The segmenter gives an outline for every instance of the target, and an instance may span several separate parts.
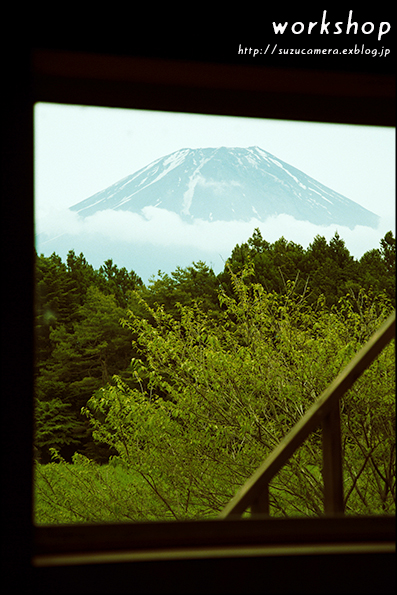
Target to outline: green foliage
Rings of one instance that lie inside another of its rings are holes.
[[[82,254],[78,257],[70,250],[65,265],[54,253],[50,258],[37,257],[36,314],[36,412],[35,417],[36,435],[35,444],[37,456],[44,461],[49,461],[49,447],[59,448],[64,456],[70,458],[76,448],[86,451],[99,460],[110,455],[100,447],[95,449],[91,439],[91,432],[87,422],[79,412],[96,389],[110,381],[112,375],[117,372],[127,379],[131,376],[128,371],[131,355],[131,337],[120,325],[120,319],[126,311],[118,304],[127,300],[130,291],[140,285],[141,281],[132,271],[128,274],[125,269],[119,270],[109,259],[98,273],[86,261]],[[58,422],[60,415],[63,421],[62,429]]]
[[[360,277],[362,280],[363,287],[370,287],[378,293],[383,292],[395,302],[395,264],[396,246],[395,239],[391,232],[387,232],[384,237],[380,242],[381,248],[371,250],[363,255],[359,262]]]
[[[219,310],[218,292],[219,288],[219,282],[212,269],[207,266],[204,262],[200,261],[184,269],[177,267],[175,271],[169,275],[159,272],[158,278],[152,278],[149,283],[148,288],[144,287],[139,291],[140,297],[143,297],[146,303],[151,306],[158,304],[163,305],[165,309],[175,317],[179,317],[179,311],[178,304],[187,305],[197,304],[203,312],[210,313],[215,317]],[[138,310],[141,315],[149,314],[144,310]]]
[[[43,522],[207,518],[215,516],[385,319],[394,303],[395,241],[390,231],[380,242],[380,249],[367,252],[358,263],[354,259],[337,233],[329,243],[318,235],[307,250],[282,238],[270,245],[257,229],[245,244],[235,247],[223,273],[217,275],[201,261],[169,275],[160,274],[145,287],[135,273],[120,269],[109,260],[97,271],[71,250],[65,265],[57,255],[37,257],[35,457],[44,464],[36,464],[36,521]],[[341,404],[347,513],[387,513],[395,510],[394,358],[392,342],[345,396]],[[310,515],[322,513],[321,436],[320,428],[307,440],[270,484],[272,515]]]
[[[78,444],[79,440],[78,435],[81,431],[81,422],[69,413],[70,404],[64,403],[59,398],[55,398],[50,401],[45,401],[37,400],[36,405],[35,426],[35,446],[37,453],[48,447],[67,445],[72,444]]]
[[[61,458],[56,450],[52,449],[52,462],[45,465],[35,464],[34,472],[35,480],[35,495],[34,518],[36,524],[53,524],[133,521],[145,519],[154,520],[146,513],[145,500],[145,494],[138,477],[121,465],[111,464],[101,466],[84,456],[76,453],[73,457],[72,463],[68,463]]]
[[[287,294],[267,293],[260,284],[247,285],[240,277],[233,277],[235,298],[224,294],[221,298],[226,309],[221,323],[216,323],[197,308],[181,305],[179,318],[175,319],[160,306],[150,311],[156,325],[132,313],[125,323],[139,338],[139,346],[147,360],[135,361],[135,373],[140,380],[147,379],[147,385],[131,389],[117,377],[114,386],[105,386],[93,396],[84,410],[94,427],[94,438],[112,446],[125,465],[145,479],[148,485],[148,510],[159,518],[196,518],[216,515],[344,366],[367,337],[384,319],[390,307],[385,300],[374,300],[360,313],[355,313],[353,300],[347,296],[340,301],[341,310],[328,311],[321,300],[313,307],[287,282]],[[389,348],[380,364],[388,381],[375,398],[373,392],[376,373],[372,368],[355,389],[362,400],[351,406],[347,395],[343,422],[346,433],[345,450],[349,455],[348,470],[350,481],[349,508],[353,513],[388,511],[394,506],[392,475],[385,477],[386,469],[394,470],[391,440],[384,449],[380,446],[390,428],[381,421],[386,411],[393,424],[393,412],[390,392],[394,385],[392,354]],[[319,514],[322,509],[321,455],[320,436],[318,432],[313,434],[281,473],[271,483],[271,501],[274,514]],[[363,426],[361,415],[370,410],[372,417],[369,426]],[[364,482],[368,485],[362,498],[356,497]],[[371,408],[382,401],[381,415]],[[375,448],[369,439],[376,427]],[[243,277],[253,272],[247,269]]]
[[[104,265],[99,270],[99,287],[104,293],[113,295],[118,306],[124,308],[128,306],[130,292],[143,285],[142,280],[138,277],[134,271],[128,272],[125,267],[118,269],[117,265],[113,264],[112,258],[104,262]]]
[[[394,302],[395,296],[395,238],[390,230],[380,242],[382,248],[369,251],[358,262],[351,256],[343,240],[337,232],[328,243],[324,236],[317,235],[306,251],[299,245],[281,238],[272,244],[263,239],[260,230],[256,229],[247,242],[235,247],[225,269],[218,277],[224,289],[232,291],[231,277],[229,271],[233,273],[241,272],[245,265],[252,263],[254,267],[252,280],[260,283],[269,291],[286,292],[286,280],[295,281],[297,290],[302,293],[308,281],[312,291],[308,298],[313,304],[321,294],[329,307],[336,304],[338,300],[350,290],[357,292],[362,288],[368,291],[383,292]]]

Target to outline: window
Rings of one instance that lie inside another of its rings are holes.
[[[79,592],[77,576],[81,575],[80,586],[90,580],[109,581],[109,572],[129,580],[138,572],[141,581],[151,567],[120,565],[111,567],[112,562],[122,562],[121,551],[136,546],[138,560],[140,545],[145,544],[146,550],[176,547],[219,545],[252,543],[261,528],[257,525],[246,533],[248,525],[208,523],[202,525],[162,524],[135,528],[133,538],[130,527],[88,527],[81,530],[58,528],[33,530],[31,523],[31,484],[32,404],[31,367],[31,312],[24,300],[32,295],[32,202],[33,188],[32,103],[36,101],[203,113],[389,126],[394,124],[394,84],[387,76],[379,82],[375,75],[336,73],[289,72],[263,69],[259,77],[255,67],[241,69],[235,65],[160,63],[130,57],[48,52],[43,51],[33,54],[32,88],[28,84],[30,73],[26,60],[19,61],[13,89],[8,90],[11,98],[6,138],[5,196],[8,203],[3,223],[11,257],[4,268],[6,291],[11,302],[3,332],[8,341],[2,362],[5,372],[4,393],[7,397],[3,412],[5,448],[4,472],[10,489],[4,506],[8,559],[15,580],[20,580],[21,568],[29,573],[32,539],[36,539],[35,552],[44,554],[65,549],[76,554],[78,558],[69,557],[67,562],[51,558],[51,569],[45,564],[32,570],[34,579],[40,581],[44,591],[51,591],[51,580],[68,581]],[[105,557],[79,558],[80,550],[110,552]],[[13,445],[12,461],[6,452]],[[100,566],[88,565],[93,562],[107,562]]]

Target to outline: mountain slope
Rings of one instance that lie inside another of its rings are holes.
[[[200,219],[210,221],[217,220],[230,221],[234,220],[249,221],[253,218],[263,222],[271,215],[288,214],[296,219],[320,225],[338,224],[353,228],[357,225],[376,227],[379,220],[378,216],[258,147],[240,148],[219,147],[221,148],[181,149],[156,161],[70,208],[85,218],[105,209],[129,211],[139,213],[146,207],[158,207],[178,214],[185,220]]]

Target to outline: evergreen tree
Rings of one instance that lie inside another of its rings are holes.
[[[381,255],[386,267],[387,272],[395,277],[395,268],[396,246],[396,241],[391,231],[388,231],[385,235],[380,241],[381,247],[380,251]]]
[[[161,304],[165,310],[173,315],[178,317],[179,309],[179,305],[186,305],[197,304],[204,312],[212,312],[214,316],[219,310],[218,292],[219,286],[219,282],[212,269],[202,261],[198,261],[185,268],[177,267],[175,271],[170,275],[159,272],[158,278],[150,280],[148,287],[142,287],[139,293],[151,307],[157,304]],[[141,315],[146,315],[143,311],[141,311]]]
[[[125,267],[118,269],[117,265],[113,263],[113,259],[109,259],[100,267],[99,271],[98,286],[104,293],[114,295],[116,301],[118,306],[125,308],[129,305],[129,297],[131,292],[139,287],[142,287],[143,283],[140,277],[133,271],[128,272]]]
[[[380,248],[370,250],[363,255],[359,262],[359,276],[363,286],[364,287],[378,293],[384,292],[395,303],[395,259],[396,247],[395,238],[390,230],[380,241]]]
[[[92,395],[112,384],[116,374],[128,387],[150,392],[151,377],[141,371],[149,366],[148,352],[139,347],[141,335],[137,332],[131,335],[120,323],[130,310],[132,315],[156,328],[158,321],[154,313],[159,308],[169,317],[171,330],[175,321],[181,323],[186,307],[222,326],[227,302],[219,300],[220,294],[236,300],[234,277],[239,274],[247,288],[258,284],[269,294],[288,296],[293,294],[314,307],[321,299],[329,312],[335,307],[348,321],[349,316],[341,305],[347,294],[358,315],[364,311],[364,295],[384,298],[395,303],[395,238],[390,230],[380,241],[380,247],[369,251],[356,261],[337,232],[329,243],[323,236],[317,235],[306,250],[282,237],[272,244],[263,238],[258,228],[248,240],[234,248],[223,272],[216,276],[211,268],[201,261],[184,268],[178,267],[170,274],[159,273],[146,287],[135,273],[124,268],[119,269],[110,258],[96,271],[81,253],[78,257],[71,249],[64,264],[55,252],[50,257],[36,256],[36,364],[35,375],[36,397],[36,447],[43,460],[48,460],[50,447],[58,447],[68,459],[76,451],[90,450],[90,456],[106,458],[108,450],[102,455],[99,447],[93,446],[91,431],[80,412]],[[366,337],[373,331],[373,325],[369,317],[360,325]],[[237,324],[238,316],[229,309],[228,325]],[[164,385],[159,394],[165,400],[170,398],[170,390]],[[271,338],[275,345],[280,339],[280,328],[272,333]]]

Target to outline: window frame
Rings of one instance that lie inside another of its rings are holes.
[[[189,551],[199,559],[204,547],[221,548],[226,557],[232,546],[241,551],[254,543],[263,546],[270,521],[223,521],[135,524],[104,524],[99,526],[35,527],[32,522],[33,353],[33,294],[34,282],[33,249],[33,107],[36,102],[49,102],[182,112],[380,126],[395,126],[395,98],[394,75],[372,73],[326,71],[165,59],[82,52],[37,49],[28,56],[15,56],[11,76],[14,86],[8,93],[8,117],[5,128],[4,153],[5,192],[14,198],[3,221],[8,252],[12,257],[3,270],[8,279],[9,314],[3,326],[4,337],[11,337],[2,358],[7,398],[3,408],[2,422],[5,447],[3,469],[8,479],[9,491],[3,505],[3,522],[7,543],[5,562],[17,583],[22,567],[26,577],[39,576],[42,582],[44,567],[52,577],[55,569],[65,568],[65,562],[45,563],[44,558],[52,553],[65,553],[65,543],[77,566],[88,564],[81,551],[107,552],[107,564],[112,565],[122,550],[135,551],[135,563],[142,558],[142,546],[148,554],[148,562],[155,551],[158,559],[173,551],[178,559]],[[351,521],[351,531],[356,534],[392,535],[389,520],[369,519],[360,525]],[[291,526],[273,518],[270,525],[284,543],[291,541]],[[301,545],[312,541],[315,528],[309,521],[300,522]],[[324,519],[324,535],[346,532],[346,526]],[[12,456],[7,454],[7,447],[13,448]],[[267,554],[258,550],[253,556]]]

